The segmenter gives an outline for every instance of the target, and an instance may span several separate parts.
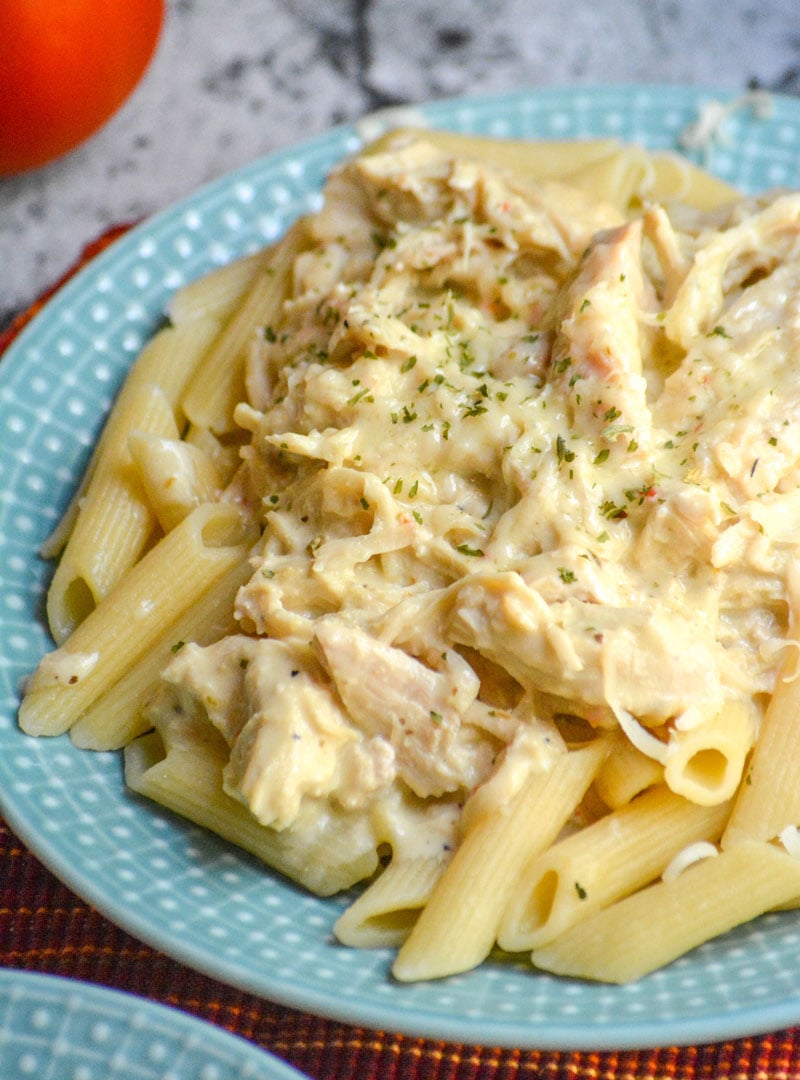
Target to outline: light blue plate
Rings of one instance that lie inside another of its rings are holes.
[[[53,976],[12,970],[0,970],[0,1077],[4,1080],[243,1080],[302,1080],[299,1072],[239,1038],[181,1012],[121,992]]]
[[[52,871],[117,924],[192,967],[269,999],[350,1022],[445,1039],[522,1047],[595,1048],[690,1043],[773,1029],[800,1021],[800,918],[793,914],[765,917],[632,986],[617,988],[557,979],[509,962],[491,962],[470,974],[424,985],[397,985],[389,978],[390,953],[353,951],[336,946],[330,930],[345,901],[313,899],[221,841],[124,792],[119,756],[76,751],[68,738],[29,740],[16,727],[19,682],[50,644],[42,619],[43,595],[51,570],[37,558],[37,546],[53,526],[80,476],[87,453],[126,368],[158,321],[170,291],[214,265],[272,240],[298,215],[317,206],[322,179],[333,164],[360,143],[355,129],[345,127],[253,164],[213,184],[125,236],[59,292],[0,363],[0,796],[7,821]],[[556,138],[611,135],[671,149],[704,102],[726,96],[682,87],[628,87],[531,91],[508,96],[438,103],[421,110],[431,124],[491,134]],[[776,185],[800,186],[800,102],[782,99],[766,119],[744,109],[732,116],[706,163],[723,178],[749,191]]]

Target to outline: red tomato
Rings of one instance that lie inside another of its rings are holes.
[[[71,150],[97,130],[115,112],[139,82],[154,52],[164,18],[164,0],[0,0],[0,173],[5,175],[37,167]]]

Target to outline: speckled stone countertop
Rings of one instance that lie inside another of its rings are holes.
[[[800,91],[800,5],[797,0],[455,0],[442,4],[402,0],[169,0],[163,35],[147,75],[122,109],[95,137],[67,157],[43,169],[0,182],[0,327],[75,261],[84,245],[113,223],[139,219],[248,160],[384,106],[456,95],[511,90],[529,86],[641,82],[686,83],[735,91],[751,86],[792,93]]]

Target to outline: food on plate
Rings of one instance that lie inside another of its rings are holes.
[[[800,407],[795,368],[800,334],[800,194],[744,198],[684,159],[604,142],[521,143],[405,129],[383,137],[333,170],[319,211],[298,221],[276,245],[183,288],[123,387],[78,494],[46,550],[61,557],[47,601],[55,648],[30,677],[19,720],[30,735],[69,733],[79,747],[124,750],[129,787],[214,830],[321,896],[367,883],[334,928],[345,945],[397,947],[396,979],[436,978],[479,965],[497,945],[555,973],[618,982],[635,980],[717,934],[800,898],[800,799],[797,658]]]

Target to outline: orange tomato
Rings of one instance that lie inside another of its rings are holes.
[[[116,111],[139,82],[155,50],[164,18],[164,0],[0,0],[0,176],[34,168],[68,152],[95,132]]]

